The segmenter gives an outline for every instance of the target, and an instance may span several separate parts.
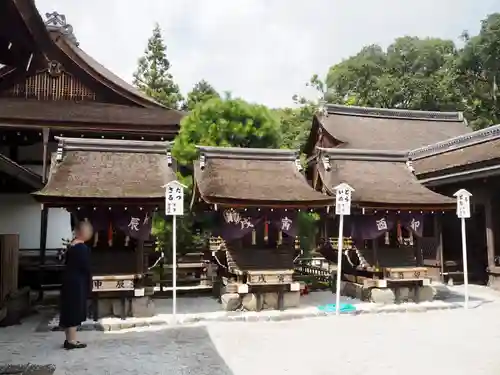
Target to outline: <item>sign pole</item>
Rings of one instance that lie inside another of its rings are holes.
[[[164,184],[165,192],[165,216],[172,216],[172,312],[173,324],[177,323],[176,313],[177,315],[177,216],[183,215],[184,209],[184,189],[187,187],[177,181],[172,181],[165,185]]]
[[[176,317],[177,307],[177,253],[176,249],[177,245],[176,232],[177,231],[176,226],[176,221],[177,215],[173,215],[172,238],[172,296],[172,304],[173,302],[172,309],[173,321],[175,322],[177,321]]]
[[[468,274],[468,262],[467,251],[466,230],[466,226],[465,219],[471,217],[470,206],[470,197],[473,195],[465,189],[459,189],[454,195],[457,200],[456,214],[459,219],[460,217],[461,223],[462,252],[463,254],[463,266],[464,288],[464,308],[468,309],[469,305]]]
[[[466,309],[468,309],[469,300],[468,281],[468,265],[467,250],[466,231],[465,218],[463,217],[459,220],[461,220],[461,235],[462,239],[463,259],[463,263],[464,285],[464,298],[465,296],[464,307]]]
[[[343,234],[344,216],[342,213],[340,216],[339,228],[338,245],[337,271],[336,292],[336,315],[340,315],[340,298],[342,263],[343,240]]]
[[[338,250],[337,263],[336,288],[336,315],[340,315],[340,299],[341,285],[342,265],[343,243],[343,237],[344,215],[350,215],[351,209],[351,196],[354,189],[346,183],[342,183],[334,188],[336,192],[335,214],[339,216],[339,226],[338,239],[337,252]]]

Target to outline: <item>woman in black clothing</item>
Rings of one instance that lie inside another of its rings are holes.
[[[92,238],[93,233],[93,229],[91,225],[88,221],[77,222],[74,229],[75,237],[66,253],[66,267],[63,275],[61,292],[60,315],[59,326],[65,330],[66,339],[63,347],[66,349],[74,349],[85,348],[86,344],[81,343],[76,340],[77,327],[87,318],[87,299],[89,298],[92,286],[92,278],[90,268],[90,248],[84,243]]]

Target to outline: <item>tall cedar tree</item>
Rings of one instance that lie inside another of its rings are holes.
[[[183,105],[183,109],[191,111],[199,103],[203,103],[214,97],[220,98],[219,94],[211,84],[204,80],[199,81],[201,82],[196,83],[191,91],[187,95],[187,99]]]
[[[171,67],[166,55],[167,49],[162,36],[160,26],[156,24],[153,31],[153,35],[148,39],[148,44],[144,56],[139,59],[138,63],[138,67],[134,75],[134,85],[146,94],[158,102],[170,108],[178,109],[182,100],[182,96],[180,93],[179,86],[174,82],[172,74],[169,71]]]

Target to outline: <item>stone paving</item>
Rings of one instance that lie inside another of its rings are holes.
[[[464,375],[498,375],[500,371],[500,357],[497,352],[500,345],[500,298],[488,290],[480,289],[473,295],[492,301],[467,310],[462,309],[431,311],[423,313],[388,313],[334,316],[277,322],[214,322],[177,328],[156,326],[130,329],[116,332],[80,332],[79,339],[88,343],[89,347],[83,350],[65,351],[61,349],[63,335],[59,332],[35,332],[40,316],[32,317],[22,325],[0,329],[0,367],[9,364],[55,365],[55,375],[70,374],[130,374],[265,375],[329,375],[333,374],[414,375],[441,375],[445,374]]]
[[[183,298],[178,298],[178,313],[176,317],[176,324],[189,325],[195,323],[234,322],[279,321],[328,316],[335,315],[335,311],[326,311],[318,309],[318,306],[335,303],[335,294],[328,291],[318,291],[301,297],[301,307],[288,309],[284,311],[266,310],[259,312],[242,311],[234,312],[221,311],[221,306],[213,297]],[[355,314],[399,312],[421,312],[435,310],[463,308],[463,302],[462,287],[437,286],[436,300],[429,302],[392,304],[386,305],[363,302],[352,298],[341,296],[341,303],[355,304],[356,310],[348,313]],[[111,317],[100,319],[97,323],[90,319],[82,324],[79,330],[113,331],[140,327],[173,325],[173,321],[171,299],[157,299],[155,302],[157,315],[149,318],[130,318],[124,319]],[[482,287],[472,286],[472,293],[469,306],[473,308],[500,299],[500,295],[490,290],[486,290]],[[59,320],[55,311],[38,325],[37,331],[41,332],[50,330],[59,331]]]

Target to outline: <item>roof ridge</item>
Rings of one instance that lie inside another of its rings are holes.
[[[206,146],[196,145],[196,147],[200,153],[202,155],[206,158],[238,159],[248,159],[271,160],[288,160],[293,161],[297,159],[299,155],[299,150],[281,149],[251,148],[231,147],[226,147]]]
[[[500,124],[498,124],[462,135],[429,145],[415,149],[410,151],[409,156],[414,160],[448,152],[454,150],[471,146],[481,143],[491,141],[500,137]]]
[[[319,152],[318,156],[325,156],[330,157],[336,160],[353,160],[380,161],[403,162],[408,162],[408,151],[379,150],[360,149],[338,148],[329,148],[315,147]]]
[[[91,138],[82,138],[60,137],[53,137],[58,141],[57,154],[62,158],[64,152],[69,151],[105,152],[141,153],[152,153],[168,155],[172,146],[172,142],[164,141],[148,141],[107,139]]]
[[[325,107],[327,115],[332,114],[373,117],[390,118],[394,118],[414,120],[439,121],[462,122],[465,120],[462,112],[446,112],[434,111],[412,110],[407,109],[385,108],[350,106],[335,104],[326,104]]]

